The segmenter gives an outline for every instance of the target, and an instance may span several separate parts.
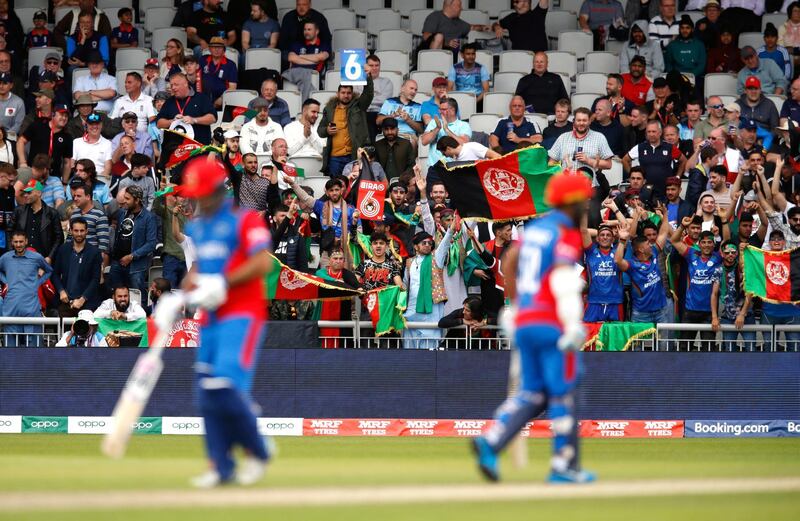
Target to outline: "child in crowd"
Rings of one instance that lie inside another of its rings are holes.
[[[111,37],[111,48],[115,50],[121,48],[127,48],[138,47],[138,29],[132,24],[133,18],[132,8],[124,7],[118,10],[118,17],[120,21],[120,25],[112,30]]]
[[[41,47],[46,47],[51,45],[52,41],[52,34],[47,27],[47,13],[42,10],[35,12],[33,18],[34,28],[29,32],[26,38],[26,48]]]

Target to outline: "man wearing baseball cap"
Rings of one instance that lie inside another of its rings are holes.
[[[774,61],[767,59],[761,60],[755,50],[752,46],[744,46],[741,51],[741,55],[744,66],[738,73],[737,92],[740,96],[745,93],[746,87],[745,83],[749,78],[754,76],[758,79],[760,88],[765,92],[769,94],[784,94],[787,88],[788,82],[779,66]]]
[[[23,120],[20,130],[20,132],[25,132],[28,127],[36,120],[42,120],[49,121],[52,117],[55,94],[52,89],[46,89],[33,92],[35,103],[35,110],[29,111]]]
[[[110,181],[113,149],[110,141],[101,135],[102,123],[102,116],[98,113],[94,112],[87,116],[86,123],[86,132],[80,137],[73,139],[73,159],[76,161],[82,159],[89,159],[94,163],[98,177],[108,184]]]
[[[217,109],[221,108],[222,104],[222,94],[227,90],[235,90],[237,85],[238,77],[238,71],[236,63],[228,59],[225,55],[225,39],[217,36],[212,38],[208,44],[210,51],[210,56],[205,56],[201,59],[202,73],[202,79],[207,92]]]
[[[44,154],[51,157],[49,175],[60,180],[69,178],[72,153],[73,138],[65,129],[69,116],[69,110],[66,105],[56,105],[52,119],[35,119],[17,138],[17,155],[20,167],[27,167],[29,158],[33,158],[40,154]],[[27,143],[30,143],[29,150],[26,156],[25,151]]]
[[[113,100],[117,96],[116,87],[116,79],[104,71],[105,61],[102,55],[96,51],[91,51],[87,57],[87,61],[90,74],[79,78],[74,81],[73,88],[73,98],[76,99],[85,94],[89,94],[98,104],[95,110],[109,113],[113,108]]]
[[[112,118],[120,118],[125,114],[131,112],[137,116],[137,125],[136,130],[143,133],[147,131],[147,127],[150,122],[154,121],[156,114],[153,104],[152,98],[142,92],[143,79],[140,73],[133,71],[126,74],[125,89],[126,94],[116,99],[112,110],[109,116]]]
[[[621,91],[622,96],[628,100],[636,106],[642,105],[646,102],[648,93],[653,83],[646,76],[647,63],[644,57],[637,55],[631,58],[629,65],[629,72],[622,74],[623,84]],[[658,43],[652,44],[657,47]]]
[[[448,87],[448,82],[447,78],[441,76],[434,79],[431,86],[432,90],[432,95],[430,99],[423,102],[420,112],[424,126],[427,126],[431,119],[440,117],[439,107],[442,102],[447,99]]]
[[[763,94],[761,82],[757,76],[749,76],[745,81],[745,91],[737,101],[741,108],[741,117],[748,120],[754,120],[760,128],[770,131],[779,124],[779,114],[774,103]]]
[[[61,227],[61,222],[57,211],[42,200],[43,184],[35,179],[30,179],[22,191],[25,204],[17,207],[14,213],[14,230],[23,232],[27,238],[28,245],[44,257],[47,263],[51,265],[57,250],[64,240],[64,236]]]
[[[18,96],[11,92],[13,85],[13,76],[9,73],[0,73],[0,124],[9,132],[15,133],[19,132],[25,117],[25,108],[24,101]]]
[[[225,144],[225,160],[235,169],[240,172],[243,170],[242,157],[242,153],[240,149],[240,133],[234,129],[229,129],[224,132],[223,136]]]

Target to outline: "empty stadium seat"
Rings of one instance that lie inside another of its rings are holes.
[[[574,53],[563,51],[547,51],[548,61],[548,69],[550,72],[565,73],[572,77],[576,76],[578,69],[577,59]]]
[[[363,49],[367,48],[367,35],[365,31],[354,29],[338,29],[333,32],[333,50],[336,52],[342,49]]]
[[[583,72],[576,75],[576,93],[605,93],[606,89],[607,75],[602,73]]]
[[[469,125],[473,131],[479,131],[490,135],[496,128],[498,123],[502,117],[502,116],[498,114],[480,113],[472,115],[469,119]]]
[[[256,69],[264,67],[266,68],[281,71],[281,52],[279,49],[267,48],[249,48],[245,54],[245,70]]]
[[[746,46],[751,46],[757,50],[763,43],[763,37],[762,33],[756,32],[744,32],[739,35],[739,48],[742,48]]]
[[[310,97],[311,97],[317,100],[321,103],[321,110],[324,106],[333,96],[334,98],[337,94],[337,90],[317,90],[311,92]]]
[[[548,117],[546,114],[538,113],[526,113],[525,117],[527,120],[535,125],[535,127],[542,131],[547,127],[548,123]]]
[[[509,112],[509,105],[514,93],[513,89],[511,92],[489,92],[484,96],[483,105],[483,109],[484,113],[497,114],[503,115],[505,117]]]
[[[489,25],[489,16],[487,12],[476,9],[463,9],[460,14],[460,18],[465,21],[471,25]]]
[[[151,54],[149,49],[135,48],[119,48],[116,53],[116,67],[122,69],[138,69],[143,70],[146,60],[150,58]]]
[[[475,94],[470,92],[454,91],[448,92],[448,97],[455,99],[458,103],[459,109],[460,119],[467,121],[472,115],[476,113],[476,109],[477,103]]]
[[[560,0],[559,8],[565,11],[569,11],[569,12],[577,14],[580,10],[584,0]]]
[[[405,75],[408,74],[410,62],[409,53],[399,50],[380,50],[375,53],[381,60],[381,69],[391,70],[400,72]]]
[[[520,72],[526,74],[531,73],[534,54],[529,51],[519,50],[513,51],[503,51],[499,57],[499,72]]]
[[[785,101],[786,97],[782,95],[769,94],[765,94],[766,97],[772,101],[775,105],[779,114]]]
[[[518,72],[499,72],[495,74],[493,90],[497,92],[516,92],[516,87],[519,81],[525,74]]]
[[[385,7],[384,0],[349,0],[349,7],[355,12],[358,17],[363,18],[367,17],[368,11],[374,9],[380,9]]]
[[[313,4],[313,8],[319,11],[325,9],[339,8],[343,6],[342,0],[314,0]],[[292,0],[287,0],[287,6],[294,10],[296,2]]]
[[[415,10],[423,10],[427,9],[427,0],[396,0],[393,4],[393,8],[397,9],[401,14],[401,16],[405,18],[409,18],[412,11]]]
[[[596,93],[579,93],[571,95],[571,101],[572,109],[575,110],[576,108],[583,107],[591,109],[594,101],[598,96]]]
[[[152,7],[147,9],[144,21],[144,28],[147,33],[152,33],[154,30],[162,28],[170,27],[177,11],[177,9],[173,7]]]
[[[397,29],[401,29],[401,16],[399,12],[392,9],[381,8],[383,9],[371,9],[367,11],[366,18],[366,30],[368,34],[377,36],[382,30]]]
[[[387,70],[381,69],[381,76],[386,78],[390,80],[393,84],[393,88],[392,95],[395,96],[399,95],[400,89],[404,80],[404,76],[400,71]],[[418,90],[420,90],[419,85],[418,86]],[[428,86],[428,91],[430,88]]]
[[[376,50],[397,50],[405,52],[410,55],[413,49],[413,40],[412,33],[405,29],[390,29],[386,30],[381,30],[377,35],[376,46]]]
[[[323,175],[320,171],[322,164],[322,159],[316,157],[294,156],[289,159],[295,166],[304,170],[304,176],[307,178],[319,177]]]
[[[289,113],[292,118],[296,118],[301,113],[303,100],[298,92],[293,91],[279,90],[277,96],[286,102],[289,110]]]
[[[619,61],[619,54],[617,53],[606,51],[599,51],[595,52],[591,52],[586,55],[584,63],[584,72],[595,72],[608,74],[620,72]]]
[[[409,78],[415,80],[418,85],[418,90],[425,93],[430,94],[432,93],[432,83],[434,79],[443,75],[442,71],[424,71],[420,70],[418,71],[413,71],[409,74]]]
[[[616,158],[612,158],[612,165],[610,169],[604,170],[604,173],[608,182],[610,186],[618,186],[623,180],[623,174],[624,174],[622,162]]]
[[[705,76],[705,89],[704,91],[706,96],[715,95],[724,95],[737,96],[737,75],[726,73],[710,73]]]
[[[761,29],[762,33],[766,27],[767,23],[772,23],[777,29],[786,22],[787,18],[787,13],[779,12],[777,13],[764,13],[762,16],[762,25]]]
[[[575,14],[565,10],[551,10],[546,13],[545,29],[549,42],[549,47],[553,49],[557,48],[558,36],[560,32],[574,30],[578,28],[577,18]]]
[[[239,89],[241,90],[228,90],[224,92],[222,97],[223,111],[225,106],[235,106],[246,107],[250,101],[251,101],[260,95],[257,91],[253,90]]]
[[[558,50],[570,52],[574,53],[579,63],[579,68],[587,53],[593,51],[593,39],[592,35],[581,31],[562,31],[558,37]]]
[[[475,0],[475,9],[486,12],[491,19],[498,19],[503,7],[507,7],[508,3],[495,0]],[[402,2],[405,0],[399,0]]]
[[[417,69],[431,71],[442,71],[446,74],[453,65],[453,55],[450,51],[438,49],[429,49],[420,51],[417,56]]]
[[[337,90],[339,85],[341,82],[341,75],[339,70],[331,70],[326,72],[324,86],[326,89],[333,90]]]
[[[410,17],[409,28],[412,34],[416,36],[421,36],[424,22],[428,15],[434,11],[431,9],[415,9],[410,12]]]
[[[476,54],[476,62],[480,64],[488,70],[492,77],[494,73],[494,56],[491,52],[484,50],[478,50]]]
[[[352,29],[357,27],[355,12],[349,9],[340,7],[338,8],[319,10],[325,17],[328,22],[329,28],[331,32],[340,29]]]

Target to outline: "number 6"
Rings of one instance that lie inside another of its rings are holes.
[[[354,53],[348,55],[347,61],[345,65],[345,78],[349,80],[359,80],[362,75],[363,69],[361,65],[358,61],[358,55]]]

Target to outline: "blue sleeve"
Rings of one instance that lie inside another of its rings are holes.
[[[66,54],[67,58],[71,58],[73,55],[76,49],[76,45],[74,40],[72,37],[68,37],[66,43]]]
[[[146,222],[147,224],[145,230],[145,242],[138,248],[130,253],[134,260],[145,257],[153,253],[157,241],[156,220],[154,215],[150,214],[150,215]]]
[[[110,61],[109,44],[107,37],[103,36],[100,41],[99,46],[99,51],[101,54],[107,67]]]
[[[39,268],[43,270],[43,275],[38,279],[37,283],[37,287],[45,283],[49,279],[51,274],[52,274],[53,270],[52,266],[49,265],[41,255],[38,255]]]
[[[453,82],[455,82],[455,70],[453,66],[451,66],[448,72],[447,77],[448,81]]]
[[[489,81],[490,79],[490,75],[487,68],[482,66],[480,69],[481,71],[481,81]]]
[[[379,113],[381,115],[387,115],[391,114],[392,110],[390,103],[389,105],[389,100],[385,100],[387,101],[384,101],[380,108]]]
[[[321,223],[322,219],[322,211],[324,204],[322,200],[318,199],[316,199],[313,205],[313,209],[312,209],[315,215],[319,218]]]

